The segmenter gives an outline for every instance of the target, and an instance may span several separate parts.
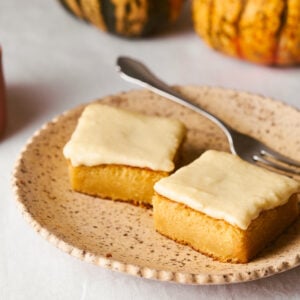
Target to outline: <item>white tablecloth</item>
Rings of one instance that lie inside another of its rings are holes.
[[[206,47],[193,31],[188,17],[189,12],[188,8],[180,21],[171,31],[145,39],[127,40],[104,33],[68,15],[55,0],[29,0],[25,1],[9,0],[1,0],[0,5],[0,40],[4,53],[4,65],[7,88],[8,121],[6,137],[0,142],[0,185],[1,189],[0,212],[0,299],[162,299],[242,299],[270,297],[295,299],[300,297],[300,267],[272,277],[253,282],[222,286],[187,286],[142,279],[104,269],[78,260],[58,250],[34,232],[26,222],[17,208],[11,186],[11,174],[16,157],[26,141],[41,125],[56,115],[79,104],[102,96],[136,88],[120,79],[115,70],[114,65],[117,56],[121,54],[135,57],[147,63],[154,71],[171,84],[190,84],[219,86],[258,93],[278,99],[299,108],[300,82],[300,68],[279,69],[254,65],[224,56]]]

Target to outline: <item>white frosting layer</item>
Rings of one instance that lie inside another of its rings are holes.
[[[72,166],[86,165],[84,166],[92,166],[104,164],[118,164],[170,172],[174,169],[174,157],[183,138],[185,131],[183,124],[178,121],[167,118],[152,116],[148,116],[138,113],[120,109],[101,104],[92,104],[87,106],[80,117],[76,128],[70,140],[65,146],[63,150],[64,156],[71,161]]]
[[[246,162],[242,160],[238,157],[228,153],[209,150],[189,165],[180,169],[172,175],[162,179],[155,184],[154,188],[157,193],[167,198],[184,204],[191,208],[204,213],[213,218],[222,219],[245,230],[247,229],[252,220],[256,218],[264,210],[271,209],[286,203],[292,194],[297,193],[300,189],[300,184],[296,181],[285,176],[277,174]]]

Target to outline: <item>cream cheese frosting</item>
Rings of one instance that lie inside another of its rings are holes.
[[[191,208],[201,212],[213,218],[224,220],[232,225],[237,226],[244,230],[246,230],[252,221],[264,210],[268,210],[287,203],[291,195],[300,191],[300,186],[299,182],[282,175],[267,170],[244,161],[238,157],[228,153],[211,150],[204,152],[200,157],[190,164],[180,169],[170,176],[162,179],[155,184],[154,189],[160,195],[177,202],[182,203]]]
[[[169,172],[174,169],[174,157],[183,138],[185,131],[184,125],[179,121],[163,117],[149,116],[134,112],[125,110],[102,104],[96,103],[87,106],[80,117],[76,128],[72,135],[70,141],[64,146],[63,153],[65,158],[69,159],[73,166],[85,165],[86,166],[92,166],[104,164],[115,164],[131,166]]]

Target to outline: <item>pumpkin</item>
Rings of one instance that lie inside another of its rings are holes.
[[[158,30],[168,24],[174,22],[177,18],[181,9],[182,4],[184,0],[60,0],[63,6],[71,13],[79,18],[89,22],[101,29],[118,35],[129,37],[138,37],[143,36]]]
[[[242,58],[257,63],[265,64],[286,65],[296,64],[300,62],[300,0],[197,0],[193,0],[192,8],[194,27],[196,32],[212,47],[229,55]]]

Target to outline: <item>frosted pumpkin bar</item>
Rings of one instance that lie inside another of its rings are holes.
[[[162,117],[150,116],[101,104],[95,103],[87,106],[80,117],[77,126],[70,139],[63,149],[64,156],[69,161],[69,174],[72,187],[76,191],[109,199],[129,201],[137,203],[151,204],[154,183],[169,174],[175,167],[174,161],[185,132],[183,124],[176,120]]]
[[[252,258],[297,218],[298,214],[297,192],[299,192],[300,186],[297,181],[248,163],[233,155],[228,153],[209,150],[189,165],[182,168],[168,177],[161,180],[155,184],[155,194],[153,198],[154,219],[156,230],[166,236],[181,243],[189,245],[195,249],[222,262],[245,263]]]

